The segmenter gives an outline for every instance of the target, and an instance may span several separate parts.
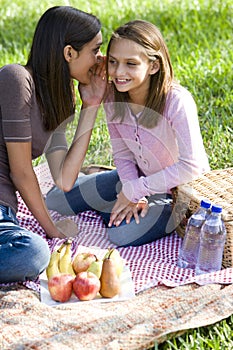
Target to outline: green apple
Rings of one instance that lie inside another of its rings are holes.
[[[103,262],[104,261],[96,259],[98,260],[92,262],[87,270],[88,271],[93,273],[99,278],[100,278],[102,270],[102,268]]]

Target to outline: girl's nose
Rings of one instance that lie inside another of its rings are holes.
[[[117,75],[123,75],[125,72],[124,66],[122,64],[118,64],[116,67],[116,70],[115,71]]]
[[[96,58],[97,63],[102,63],[104,59],[104,57],[100,51]]]
[[[99,49],[96,55],[97,63],[101,63],[103,61],[103,57],[104,57],[100,49]]]

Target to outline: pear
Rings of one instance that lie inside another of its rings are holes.
[[[100,294],[102,297],[111,298],[120,293],[121,286],[120,284],[120,280],[117,274],[115,260],[111,258],[111,253],[108,257],[103,260],[102,272],[100,278],[101,286],[100,290]]]
[[[87,270],[88,271],[92,272],[93,273],[100,279],[101,274],[102,270],[103,261],[98,259],[95,261],[93,261]]]
[[[124,265],[124,260],[122,259],[118,250],[114,248],[111,249],[109,248],[107,253],[105,254],[104,259],[109,257],[111,254],[111,259],[113,259],[115,261],[118,278],[122,274]]]

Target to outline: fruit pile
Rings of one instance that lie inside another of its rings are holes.
[[[124,265],[124,262],[117,250],[113,248],[108,250],[103,259],[98,259],[96,255],[91,252],[77,253],[72,260],[71,247],[72,241],[69,239],[57,249],[51,253],[50,261],[46,271],[48,282],[48,288],[51,298],[56,301],[62,302],[66,302],[70,299],[73,292],[79,300],[84,301],[93,299],[97,296],[98,292],[102,297],[111,298],[119,294],[121,289],[120,277],[122,273]]]

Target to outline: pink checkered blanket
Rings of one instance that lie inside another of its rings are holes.
[[[137,247],[118,248],[121,255],[125,260],[131,272],[136,294],[151,287],[162,285],[172,287],[192,283],[196,283],[202,285],[210,283],[229,284],[233,283],[233,269],[229,268],[213,273],[196,276],[194,270],[178,268],[177,263],[178,254],[182,239],[175,233],[152,243]],[[109,242],[106,234],[106,230],[101,218],[96,212],[89,211],[68,218],[74,220],[78,227],[79,233],[73,240],[72,247],[73,255],[79,247],[85,250],[85,247],[96,247],[103,249],[115,246]],[[18,196],[19,206],[18,218],[22,227],[26,227],[42,236],[46,239],[45,233],[38,223],[27,208],[20,196]],[[46,162],[34,168],[40,184],[43,195],[54,185]],[[40,284],[39,280],[27,282],[24,284],[29,288],[40,291]],[[48,240],[49,247],[52,251],[56,245],[60,243],[59,239]],[[52,218],[56,221],[65,218],[55,212],[51,212]]]

